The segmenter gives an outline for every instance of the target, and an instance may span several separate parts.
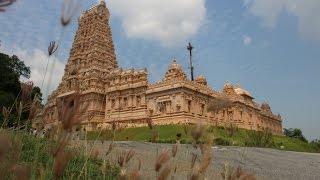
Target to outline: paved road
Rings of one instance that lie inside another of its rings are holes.
[[[222,168],[226,162],[231,166],[236,167],[241,164],[247,171],[256,175],[257,179],[270,180],[320,180],[320,154],[304,153],[275,150],[273,149],[255,148],[233,147],[212,147],[212,157],[211,164],[206,175],[207,179],[221,179]],[[132,168],[137,166],[138,158],[141,160],[143,176],[144,179],[155,179],[156,175],[154,171],[154,164],[157,151],[159,152],[163,149],[171,149],[172,145],[168,144],[155,144],[139,142],[116,142],[117,146],[108,157],[104,155],[108,148],[110,142],[104,142],[103,145],[100,141],[95,144],[95,149],[98,149],[100,158],[106,158],[116,163],[117,161],[117,153],[123,150],[133,149],[136,153],[136,159],[133,159],[129,165],[129,170]],[[181,145],[174,163],[178,165],[177,172],[179,176],[174,179],[186,179],[186,178],[190,171],[191,153],[196,153],[200,155],[200,150],[195,150],[191,145]]]

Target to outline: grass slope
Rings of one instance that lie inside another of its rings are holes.
[[[256,133],[248,130],[242,129],[235,129],[232,135],[230,135],[230,131],[222,127],[211,127],[213,126],[204,128],[204,137],[207,137],[209,135],[213,135],[215,144],[220,145],[250,146],[267,147],[271,148],[280,149],[282,145],[284,150],[294,151],[309,152],[320,152],[320,149],[314,145],[309,143],[303,142],[297,139],[283,136],[270,136],[270,142],[266,145],[256,145],[251,143],[253,136],[256,136]],[[192,143],[191,131],[193,127],[189,125],[162,125],[160,126],[155,126],[152,128],[157,130],[157,142],[162,143],[175,143],[176,137],[177,134],[181,134],[181,143]],[[136,128],[119,129],[115,131],[114,140],[119,141],[150,141],[150,137],[152,136],[152,130],[147,127],[140,127]],[[97,139],[102,140],[112,140],[113,134],[113,130],[103,130],[101,133],[96,131],[92,132],[88,132],[87,136],[89,140],[93,140]]]
[[[12,172],[15,168],[23,166],[27,170],[18,173],[16,173],[24,178],[21,179],[25,179],[29,176],[23,174],[31,173],[31,179],[54,179],[54,159],[49,152],[50,146],[46,139],[36,138],[24,132],[16,132],[4,130],[0,130],[0,179],[20,179]],[[66,147],[66,151],[71,151],[73,155],[72,157],[66,166],[60,179],[76,179],[80,177],[87,179],[103,179],[102,169],[103,161],[100,159],[93,159],[84,155],[76,149],[72,148],[68,149]],[[112,165],[107,162],[106,167],[106,174],[105,179],[116,179],[119,172],[118,167]],[[4,148],[5,142],[3,137],[10,137],[10,147],[8,152],[1,151]],[[83,173],[84,166],[86,170],[86,174]]]

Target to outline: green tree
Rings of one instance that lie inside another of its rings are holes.
[[[31,93],[31,101],[37,94],[38,96],[39,100],[38,98],[39,102],[42,102],[43,98],[42,97],[41,89],[37,86],[34,86]]]
[[[309,143],[311,144],[315,147],[317,148],[318,152],[320,152],[320,139],[316,139],[314,140],[313,140]]]
[[[0,105],[1,111],[3,106],[7,107],[13,104],[14,101],[20,91],[20,83],[19,79],[20,75],[23,71],[23,70],[17,73],[17,68],[18,66],[12,64],[17,64],[24,69],[27,69],[24,67],[26,67],[22,61],[22,63],[16,62],[19,60],[16,56],[13,58],[5,54],[1,53],[0,54],[0,77],[1,81],[0,86]]]
[[[5,91],[9,91],[15,93],[19,92],[20,88],[20,83],[19,79],[21,75],[22,76],[26,78],[29,78],[31,73],[30,68],[25,65],[24,62],[19,59],[16,55],[10,56],[6,54],[2,53],[0,53],[0,77],[2,82],[0,85],[0,90]]]
[[[21,61],[18,57],[14,55],[10,57],[9,55],[0,52],[0,81],[1,79],[0,88],[0,113],[1,111],[0,118],[0,126],[3,122],[3,116],[2,112],[4,107],[8,108],[13,107],[9,117],[8,118],[7,123],[6,121],[7,126],[15,126],[17,123],[18,115],[17,110],[15,105],[23,99],[23,105],[29,105],[37,93],[39,98],[39,102],[43,101],[42,100],[42,94],[40,88],[36,86],[29,86],[32,87],[30,94],[26,97],[22,98],[23,90],[21,90],[21,83],[19,79],[21,76],[26,78],[30,78],[30,68],[25,65],[23,61]],[[22,122],[28,118],[30,114],[27,112],[23,112],[20,117],[20,121]]]
[[[295,138],[296,138],[302,141],[307,142],[308,142],[302,133],[301,129],[295,128],[290,128],[288,129],[284,128],[284,135],[288,137]]]

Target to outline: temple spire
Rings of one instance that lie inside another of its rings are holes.
[[[66,66],[62,84],[67,87],[64,89],[71,91],[76,85],[78,82],[80,91],[85,91],[85,87],[95,86],[100,82],[99,78],[103,75],[109,74],[113,70],[118,68],[118,64],[115,53],[111,30],[109,24],[109,11],[102,0],[99,5],[93,7],[83,12],[78,19],[79,25],[71,49],[69,58]]]

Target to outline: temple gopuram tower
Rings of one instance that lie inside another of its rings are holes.
[[[105,113],[105,87],[108,83],[110,71],[111,72],[118,68],[111,31],[109,24],[109,19],[110,15],[108,10],[104,1],[101,1],[99,4],[83,12],[78,19],[78,28],[70,52],[69,58],[66,65],[62,81],[57,88],[48,99],[45,122],[55,122],[57,119],[57,113],[56,102],[75,93],[81,94],[80,99],[81,106],[88,108],[81,110],[86,113],[81,115],[82,123],[86,123],[86,119],[92,121],[104,119]]]

